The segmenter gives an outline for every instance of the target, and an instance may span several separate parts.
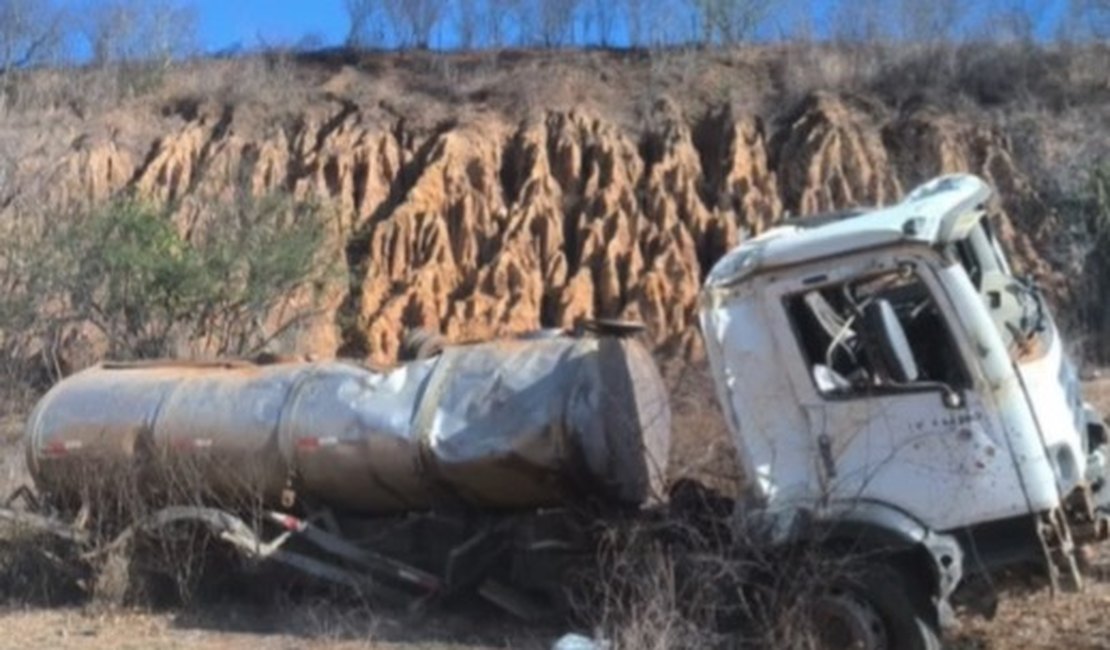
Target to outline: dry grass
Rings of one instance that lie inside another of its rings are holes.
[[[7,495],[20,486],[30,484],[30,478],[26,466],[22,442],[23,427],[27,416],[30,412],[32,399],[26,391],[13,391],[6,395],[0,390],[0,498]]]
[[[970,617],[964,620],[963,628],[951,645],[956,650],[1053,650],[1057,648],[1069,648],[1075,650],[1099,650],[1110,647],[1110,633],[1105,624],[1105,614],[1110,601],[1110,545],[1103,544],[1094,555],[1085,590],[1076,594],[1053,594],[1046,589],[1042,580],[1013,578],[998,585],[1000,600],[997,616],[992,620]],[[1110,412],[1110,378],[1100,378],[1085,383],[1085,397],[1102,412]]]
[[[993,620],[971,617],[965,618],[962,628],[951,643],[954,650],[1051,650],[1058,648],[1081,650],[1099,650],[1110,647],[1110,631],[1105,624],[1105,613],[1110,601],[1110,545],[1105,544],[1096,548],[1084,590],[1079,593],[1062,593],[1054,595],[1046,587],[1045,580],[1034,577],[1012,577],[998,586],[1000,599],[998,612]]]
[[[498,641],[467,641],[464,633],[456,640],[405,640],[406,632],[372,629],[339,613],[320,613],[316,607],[307,612],[301,609],[281,611],[286,620],[276,622],[274,614],[234,611],[209,614],[207,619],[166,613],[155,613],[132,610],[95,614],[79,609],[16,609],[0,610],[4,633],[0,638],[0,649],[49,648],[61,650],[176,650],[180,649],[275,650],[485,650],[495,648],[542,648],[546,646],[530,640],[526,632],[517,637],[508,634]],[[392,626],[419,625],[397,621]]]
[[[1086,590],[1079,594],[1062,594],[1054,597],[1045,589],[1032,590],[1015,585],[1002,589],[1000,607],[995,620],[969,619],[964,622],[963,629],[951,643],[952,650],[1054,650],[1058,648],[1068,648],[1074,650],[1100,650],[1110,647],[1110,633],[1105,624],[1106,609],[1110,602],[1110,582],[1088,582]]]
[[[664,364],[664,377],[670,389],[672,414],[672,446],[669,467],[669,475],[672,481],[691,479],[726,496],[738,496],[741,487],[742,475],[737,456],[718,402],[712,378],[705,363],[680,360]]]
[[[382,117],[432,126],[466,111],[501,114],[509,122],[581,106],[635,129],[663,95],[673,99],[693,119],[724,103],[773,119],[803,97],[817,90],[872,94],[891,107],[922,100],[957,109],[1062,111],[1104,106],[1110,94],[1105,45],[1043,48],[978,43],[927,47],[845,46],[799,42],[795,43],[707,50],[687,47],[641,50],[530,51],[512,50],[449,54],[421,52],[364,53],[342,50],[301,53],[278,51],[235,58],[192,60],[155,73],[141,69],[61,69],[29,73],[16,85],[19,90],[0,110],[0,123],[69,114],[82,119],[126,109],[132,119],[149,109],[170,114],[208,102],[243,109],[252,106],[280,106],[295,115],[322,95],[354,102],[369,113],[377,110]]]

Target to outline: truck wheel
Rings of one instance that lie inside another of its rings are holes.
[[[857,575],[837,581],[833,586],[816,597],[811,607],[813,631],[821,650],[940,650],[942,645],[928,614],[929,600],[923,587],[908,576],[892,567],[882,564],[861,569]]]

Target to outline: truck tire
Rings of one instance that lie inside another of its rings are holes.
[[[880,563],[869,566],[861,566],[854,574],[835,580],[831,587],[818,595],[812,604],[812,626],[820,648],[827,650],[857,649],[862,650],[940,650],[943,646],[929,611],[931,605],[926,589],[908,573],[886,564]]]

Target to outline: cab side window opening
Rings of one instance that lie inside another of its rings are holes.
[[[1001,253],[998,249],[988,222],[985,218],[971,230],[967,237],[949,244],[947,250],[949,257],[963,266],[976,289],[982,290],[985,273],[1002,273],[1008,275]]]
[[[950,245],[950,254],[963,266],[976,290],[982,290],[983,274],[983,269],[970,242],[966,241],[961,241]]]
[[[1035,345],[1039,335],[1047,329],[1046,312],[1040,291],[1032,279],[1015,277],[1011,274],[1008,263],[988,220],[984,218],[962,239],[948,244],[946,251],[948,258],[963,268],[989,310],[999,332],[1002,336],[1013,359],[1017,360],[1044,347]]]
[[[899,270],[855,279],[845,283],[827,285],[788,296],[785,305],[807,366],[820,393],[827,396],[848,396],[920,388],[936,388],[941,385],[953,389],[966,387],[968,383],[958,351],[941,313],[927,286],[908,264]]]

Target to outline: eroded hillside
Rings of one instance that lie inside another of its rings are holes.
[[[922,180],[944,172],[969,171],[981,174],[1000,190],[1000,227],[1025,264],[1066,290],[1066,270],[1043,262],[1055,219],[998,115],[920,98],[895,105],[881,95],[816,86],[790,96],[753,76],[771,63],[747,61],[729,93],[693,97],[684,89],[701,83],[696,74],[683,85],[637,88],[642,64],[614,62],[568,75],[567,68],[520,62],[521,71],[487,82],[469,81],[472,92],[430,99],[400,87],[405,70],[311,61],[287,78],[293,86],[253,97],[226,85],[173,91],[101,109],[25,111],[0,119],[0,140],[9,153],[9,194],[1,205],[5,219],[41,219],[124,192],[175,205],[178,224],[185,234],[203,225],[211,205],[245,190],[258,195],[279,191],[326,204],[335,218],[330,255],[343,263],[350,275],[314,295],[322,310],[283,345],[290,351],[394,359],[405,328],[428,327],[456,340],[480,339],[543,327],[568,326],[587,316],[642,319],[658,347],[696,355],[698,344],[692,330],[699,283],[715,260],[737,243],[788,215],[891,202]],[[504,88],[526,83],[532,100],[521,104]],[[96,351],[95,337],[86,334],[79,346]],[[637,100],[614,96],[636,89]]]

